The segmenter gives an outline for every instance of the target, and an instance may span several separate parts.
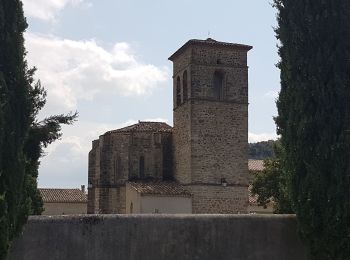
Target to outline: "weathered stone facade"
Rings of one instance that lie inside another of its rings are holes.
[[[192,213],[235,213],[247,211],[248,203],[248,80],[247,53],[252,47],[246,45],[218,42],[211,39],[205,40],[190,40],[169,58],[173,63],[173,88],[174,128],[166,127],[151,127],[152,122],[142,122],[131,127],[108,132],[93,142],[93,148],[89,155],[89,213],[125,213],[125,182],[129,180],[151,179],[156,180],[171,179],[184,186],[193,194],[192,205]]]
[[[193,195],[192,204],[192,212],[196,214],[226,214],[247,213],[248,201],[247,188],[239,186],[230,186],[222,187],[222,185],[212,185],[207,184],[203,185],[191,185],[190,189]]]
[[[108,132],[103,135],[97,140],[93,141],[93,147],[89,154],[89,180],[88,213],[125,213],[125,183],[129,180],[161,180],[169,178],[172,174],[171,133],[171,127],[164,123],[152,122],[140,122],[137,124],[124,128]]]
[[[174,127],[173,131],[174,145],[174,161],[175,165],[174,172],[175,178],[181,183],[187,185],[193,194],[193,213],[229,213],[246,212],[248,204],[248,169],[247,165],[248,135],[248,79],[247,52],[252,48],[249,46],[217,42],[211,39],[205,41],[197,40],[191,40],[169,58],[174,64]]]

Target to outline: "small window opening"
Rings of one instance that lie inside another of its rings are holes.
[[[217,71],[214,73],[213,86],[214,84],[213,89],[214,98],[216,98],[218,100],[222,99],[223,91],[223,87],[224,79],[223,74]]]
[[[188,70],[184,71],[183,76],[183,102],[187,101],[188,97],[188,93],[187,80],[187,71]]]
[[[144,156],[140,156],[139,165],[139,176],[140,178],[144,178],[145,176],[145,161]]]
[[[180,77],[177,77],[176,92],[176,104],[178,107],[181,103],[181,84]]]

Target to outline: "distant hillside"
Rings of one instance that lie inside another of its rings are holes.
[[[249,143],[249,159],[264,159],[270,157],[274,157],[273,144],[277,141],[271,140],[267,141],[265,141],[254,143]]]

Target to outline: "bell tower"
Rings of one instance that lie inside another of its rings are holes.
[[[205,40],[190,40],[186,43],[169,58],[173,63],[173,107],[174,127],[173,131],[175,167],[174,165],[174,173],[176,180],[190,189],[193,195],[192,206],[193,213],[229,213],[246,212],[248,204],[248,80],[247,53],[252,47],[240,44],[221,42],[209,38]]]

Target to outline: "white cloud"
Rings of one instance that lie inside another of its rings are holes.
[[[161,68],[141,62],[128,43],[116,43],[109,49],[103,47],[94,40],[76,41],[51,36],[29,33],[25,34],[26,46],[28,53],[27,57],[29,65],[37,67],[36,77],[40,79],[43,85],[48,92],[47,103],[41,116],[61,113],[70,110],[81,110],[85,104],[78,102],[83,100],[92,101],[98,95],[100,100],[106,97],[121,95],[150,95],[154,89],[169,79],[169,71],[167,67]],[[118,124],[104,124],[88,121],[89,116],[85,113],[83,119],[78,121],[72,126],[62,126],[63,137],[49,146],[45,151],[46,155],[42,160],[40,168],[39,185],[49,187],[76,187],[87,182],[87,173],[88,153],[91,148],[91,141],[98,138],[102,133],[136,123],[138,119],[131,119],[126,122]],[[168,121],[161,118],[149,118],[141,121]]]
[[[47,21],[54,20],[57,14],[66,7],[70,5],[72,6],[76,6],[84,2],[84,0],[23,0],[23,4],[25,15],[31,17]],[[87,2],[87,6],[91,6],[91,4]]]
[[[278,137],[276,133],[263,133],[257,134],[249,132],[248,135],[249,144],[250,143],[254,143],[262,141],[272,140],[276,140]]]
[[[151,93],[160,83],[165,82],[168,78],[168,68],[159,68],[150,64],[145,64],[138,60],[132,50],[128,43],[116,43],[112,49],[108,50],[102,47],[94,40],[76,41],[49,36],[40,35],[32,33],[25,34],[26,42],[26,47],[28,51],[28,60],[29,64],[38,68],[36,75],[42,82],[48,93],[48,100],[46,110],[52,113],[60,113],[66,110],[75,110],[77,105],[78,100],[93,100],[96,95],[101,93],[107,95],[143,95]]]

